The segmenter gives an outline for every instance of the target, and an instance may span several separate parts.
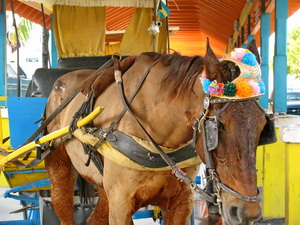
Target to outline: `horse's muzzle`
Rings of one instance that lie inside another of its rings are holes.
[[[226,225],[246,225],[251,224],[251,222],[258,220],[261,216],[262,214],[261,205],[260,203],[252,202],[248,202],[241,200],[237,200],[239,201],[233,201],[232,203],[228,203],[223,206],[223,210],[222,214],[223,224]]]

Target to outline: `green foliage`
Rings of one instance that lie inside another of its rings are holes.
[[[288,74],[297,77],[295,78],[300,78],[300,26],[298,26],[288,32],[288,39],[287,54]]]
[[[24,18],[21,18],[21,20],[17,27],[18,31],[19,40],[22,46],[24,46],[29,39],[30,37],[30,33],[32,29],[32,22]]]

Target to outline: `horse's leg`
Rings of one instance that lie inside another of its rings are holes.
[[[107,225],[108,223],[108,217],[109,213],[108,204],[108,200],[105,191],[102,187],[98,187],[97,189],[99,198],[96,206],[94,210],[88,219],[87,224],[92,225]]]
[[[132,203],[133,199],[129,199],[123,192],[122,194],[122,188],[118,189],[110,190],[108,196],[107,196],[109,200],[109,225],[131,225],[132,212]]]
[[[57,215],[61,222],[61,225],[70,225],[74,224],[73,213],[73,205],[74,187],[76,180],[77,174],[74,169],[72,165],[69,157],[66,152],[65,148],[61,145],[45,159],[45,164],[47,169],[47,173],[49,177],[51,184],[51,197],[54,208]]]
[[[186,191],[185,194],[181,194],[168,200],[166,207],[162,208],[164,223],[166,225],[180,225],[187,224],[187,222],[190,218],[192,210],[193,204],[193,197],[191,192]]]
[[[190,218],[192,210],[193,204],[193,191],[188,187],[187,187],[182,190],[181,190],[180,194],[169,199],[168,199],[164,205],[160,206],[163,213],[163,215],[164,225],[185,225]]]

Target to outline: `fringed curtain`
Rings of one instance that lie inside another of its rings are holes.
[[[53,25],[55,40],[59,58],[77,57],[88,56],[99,56],[104,55],[105,51],[105,18],[106,16],[105,7],[79,7],[60,5],[53,5]]]
[[[24,0],[27,1],[34,1],[42,3],[48,6],[59,5],[79,6],[86,7],[103,7],[107,6],[124,7],[135,7],[152,8],[153,6],[153,0]]]
[[[151,25],[153,21],[153,9],[149,8],[137,8],[134,13],[124,35],[121,44],[119,51],[121,55],[136,55],[142,53],[142,52],[153,51],[153,41],[155,40],[156,44],[155,51],[162,53],[166,52],[167,37],[167,33],[166,26],[164,18],[163,24],[160,28],[160,33],[156,34],[156,38],[154,39],[153,35],[147,30]]]

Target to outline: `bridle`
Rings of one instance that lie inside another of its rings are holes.
[[[259,193],[255,196],[249,196],[243,195],[235,191],[222,183],[217,173],[215,165],[213,159],[212,155],[212,151],[218,146],[218,123],[220,115],[224,112],[231,102],[255,100],[255,102],[259,107],[258,97],[252,97],[240,99],[220,98],[207,95],[204,99],[203,104],[204,111],[201,114],[193,123],[193,140],[195,147],[197,140],[197,135],[201,133],[203,141],[203,145],[204,155],[207,171],[206,170],[207,179],[210,188],[206,188],[205,192],[210,195],[215,197],[214,203],[213,201],[207,201],[219,206],[219,213],[221,214],[222,203],[220,194],[222,190],[228,193],[241,200],[251,202],[261,203],[261,196]],[[208,116],[210,107],[215,104],[223,104],[219,111],[213,116]]]

